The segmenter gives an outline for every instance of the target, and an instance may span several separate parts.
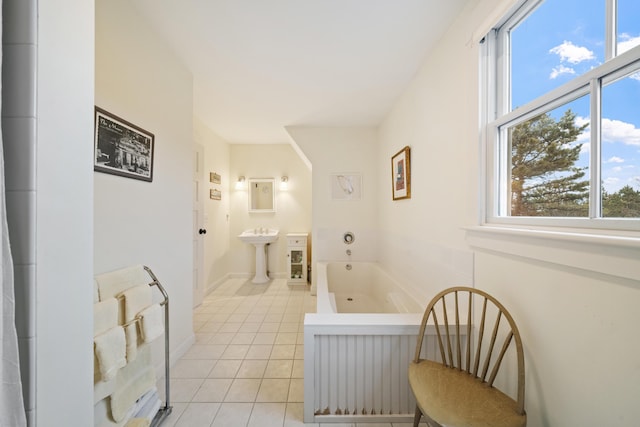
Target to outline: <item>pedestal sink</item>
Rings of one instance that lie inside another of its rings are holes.
[[[271,229],[264,229],[254,229],[246,230],[238,236],[241,241],[255,245],[256,253],[256,274],[251,283],[266,283],[271,279],[267,276],[266,255],[266,245],[275,242],[278,238],[279,231]]]

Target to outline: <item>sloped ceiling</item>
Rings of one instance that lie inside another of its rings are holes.
[[[284,126],[373,126],[378,125],[419,68],[424,58],[468,0],[132,0],[136,6],[194,74],[194,114],[216,133],[231,143],[284,143],[289,140]]]

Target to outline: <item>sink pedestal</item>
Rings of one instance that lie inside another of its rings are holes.
[[[269,277],[267,276],[266,255],[266,246],[276,241],[279,233],[278,230],[268,229],[264,230],[261,226],[259,234],[257,231],[259,229],[250,230],[246,230],[238,236],[241,241],[255,245],[256,255],[256,271],[255,276],[252,281],[252,283],[259,284],[269,282]]]
[[[252,283],[260,284],[261,283],[266,283],[271,279],[267,276],[266,255],[266,243],[254,243],[256,250],[256,272],[255,276],[252,281]]]

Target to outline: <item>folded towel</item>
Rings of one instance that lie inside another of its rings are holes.
[[[131,408],[142,395],[151,388],[155,387],[155,370],[151,365],[140,369],[135,378],[127,381],[121,381],[121,375],[117,376],[118,387],[110,397],[111,414],[115,422],[120,422],[125,419]]]
[[[109,299],[94,304],[93,312],[94,314],[94,336],[97,336],[118,325],[118,301],[114,298],[107,298]]]
[[[141,318],[140,325],[141,337],[143,342],[147,343],[152,341],[161,336],[164,332],[164,327],[162,318],[163,310],[159,304],[154,304],[142,310],[139,314]]]
[[[107,298],[114,297],[126,290],[139,285],[148,284],[150,280],[149,276],[142,265],[137,265],[113,271],[95,276],[94,279],[97,284],[100,300],[106,300]]]
[[[108,381],[114,378],[118,370],[127,364],[125,355],[126,347],[125,333],[122,327],[114,327],[94,338],[95,354],[97,358],[100,371],[103,381]]]
[[[152,304],[152,295],[150,287],[146,284],[144,285],[136,286],[123,292],[124,302],[125,322],[128,322],[136,318],[139,312]],[[130,362],[136,359],[138,342],[137,327],[137,321],[126,327],[126,340],[127,338],[126,353],[127,361]]]
[[[156,381],[155,368],[152,362],[151,353],[151,346],[145,345],[138,349],[136,360],[128,364],[118,372],[115,381],[116,385],[114,391],[110,394],[109,401],[109,406],[110,418],[121,425],[125,424],[130,418],[134,418],[137,411],[136,403],[147,392],[157,387]]]

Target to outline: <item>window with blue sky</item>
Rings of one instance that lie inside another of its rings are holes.
[[[510,183],[493,186],[504,193],[498,195],[495,211],[496,216],[607,218],[640,218],[640,47],[640,0],[547,0],[542,2],[527,2],[514,18],[498,30],[496,40],[501,41],[507,52],[504,71],[495,73],[495,89],[503,94],[504,106],[495,121],[497,145],[496,154],[510,157],[493,163],[499,170],[494,176]],[[607,16],[614,16],[608,23]]]

